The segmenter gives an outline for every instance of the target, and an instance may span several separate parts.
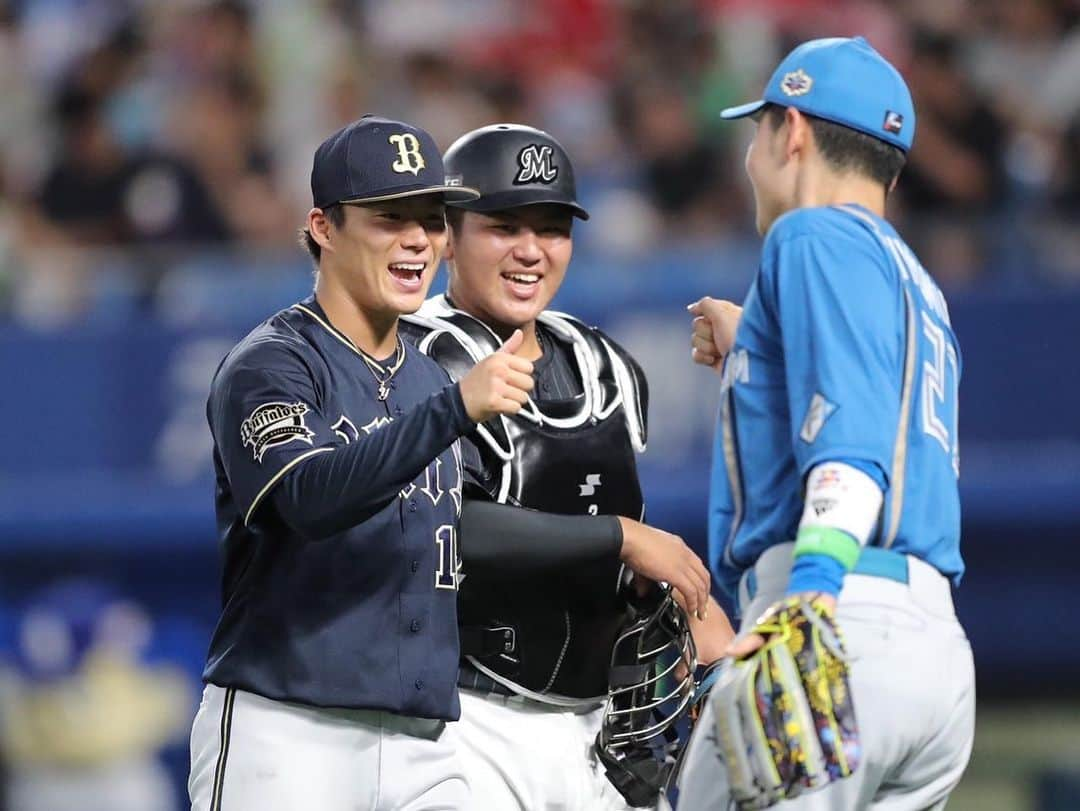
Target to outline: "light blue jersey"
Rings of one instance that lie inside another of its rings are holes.
[[[920,557],[958,584],[964,568],[959,549],[960,515],[958,491],[957,392],[962,363],[943,294],[890,224],[857,206],[797,209],[776,220],[766,237],[760,268],[746,299],[734,345],[725,362],[710,491],[709,548],[714,574],[728,593],[734,593],[739,577],[769,546],[794,540],[803,510],[803,481],[813,467],[825,461],[842,461],[868,472],[884,489],[884,503],[878,527],[868,543]]]

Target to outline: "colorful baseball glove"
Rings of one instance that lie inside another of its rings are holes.
[[[859,737],[849,686],[849,669],[840,634],[827,608],[819,601],[792,596],[776,604],[759,620],[753,631],[765,637],[764,646],[726,669],[713,691],[719,746],[728,771],[731,795],[740,811],[767,808],[780,801],[823,786],[852,774],[859,762]]]

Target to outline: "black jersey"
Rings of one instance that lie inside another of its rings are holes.
[[[217,478],[217,520],[224,550],[223,611],[211,643],[204,679],[272,698],[330,707],[381,709],[419,717],[455,719],[460,715],[456,686],[459,654],[456,612],[459,566],[456,537],[462,480],[457,438],[472,428],[456,385],[452,385],[445,371],[406,342],[400,342],[398,356],[381,363],[364,355],[348,337],[334,328],[313,297],[270,318],[241,341],[224,360],[213,380],[208,406]],[[326,482],[305,480],[296,497],[351,505],[343,522],[301,530],[281,516],[274,496],[320,466],[326,470]]]

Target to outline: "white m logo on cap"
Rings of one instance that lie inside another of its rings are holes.
[[[514,180],[514,184],[523,184],[535,182],[551,183],[558,177],[558,168],[552,165],[553,148],[549,145],[542,146],[534,144],[530,144],[521,150],[518,155],[520,170]]]

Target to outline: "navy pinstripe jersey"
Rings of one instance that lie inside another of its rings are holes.
[[[273,698],[319,706],[380,709],[417,717],[458,718],[456,601],[459,564],[456,535],[460,511],[461,471],[457,437],[472,428],[457,388],[438,365],[402,341],[386,400],[378,400],[379,384],[359,349],[331,324],[313,297],[273,316],[245,337],[224,359],[213,380],[208,405],[217,480],[216,511],[224,558],[222,615],[213,636],[204,679]],[[305,504],[346,511],[319,525],[292,520],[279,509],[285,496],[297,498],[299,516]]]

